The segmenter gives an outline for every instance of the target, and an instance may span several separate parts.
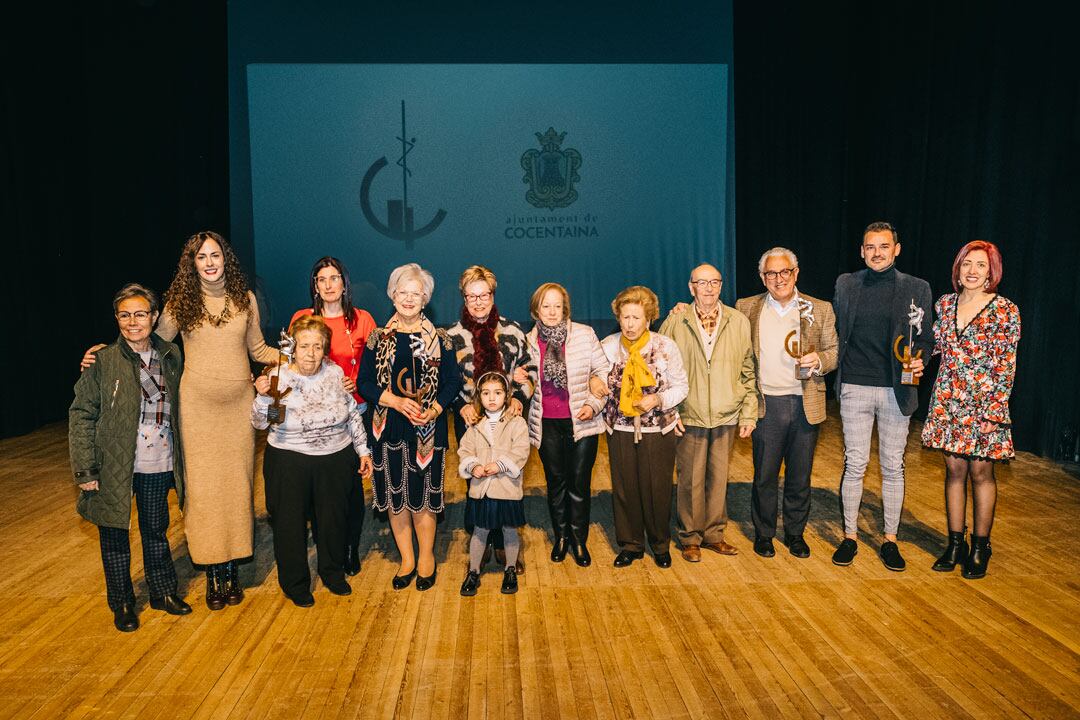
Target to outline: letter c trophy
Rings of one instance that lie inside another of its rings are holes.
[[[901,353],[900,344],[903,339],[903,335],[898,335],[893,344],[893,356],[902,363],[901,385],[915,386],[919,385],[919,378],[915,376],[911,366],[911,362],[922,357],[923,352],[920,348],[913,357],[911,353],[911,348],[913,337],[913,331],[922,334],[922,323],[925,312],[923,308],[917,306],[913,298],[909,307],[908,320],[909,328],[908,343]]]
[[[279,424],[284,422],[286,414],[286,405],[281,401],[292,391],[291,386],[281,391],[278,386],[279,382],[280,369],[283,359],[285,363],[291,363],[295,348],[295,340],[282,329],[279,342],[279,366],[275,369],[267,369],[270,377],[270,388],[267,394],[274,400],[267,409],[267,421],[271,424]]]
[[[796,300],[799,312],[799,324],[797,329],[789,332],[785,338],[784,344],[787,354],[796,360],[795,371],[795,378],[800,381],[810,379],[812,372],[812,368],[800,366],[799,362],[802,357],[816,350],[810,343],[803,340],[805,323],[806,328],[812,326],[815,320],[813,313],[813,303],[800,297]]]

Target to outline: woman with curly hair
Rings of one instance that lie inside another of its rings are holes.
[[[220,234],[204,230],[185,241],[156,331],[163,340],[172,341],[179,333],[183,340],[185,365],[180,384],[180,432],[184,453],[187,492],[184,521],[189,553],[193,564],[205,566],[207,578],[206,602],[211,611],[242,602],[243,596],[236,561],[253,555],[253,481],[255,432],[248,417],[255,394],[248,359],[265,364],[276,364],[278,351],[266,345],[260,332],[257,306],[232,248]]]

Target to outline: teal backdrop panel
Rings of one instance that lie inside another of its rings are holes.
[[[571,294],[574,316],[604,332],[614,328],[609,303],[619,290],[631,284],[645,284],[659,294],[663,310],[686,296],[689,270],[700,261],[718,265],[725,276],[725,291],[733,291],[734,242],[729,236],[729,66],[722,64],[250,64],[246,67],[253,235],[259,286],[270,304],[269,326],[283,326],[296,308],[309,306],[308,271],[321,255],[339,256],[350,268],[355,305],[369,309],[381,324],[392,312],[385,285],[393,267],[416,261],[433,273],[437,284],[428,313],[438,324],[452,324],[462,309],[456,279],[471,264],[485,264],[498,275],[497,305],[502,313],[529,325],[528,300],[533,290],[544,281],[562,282]]]

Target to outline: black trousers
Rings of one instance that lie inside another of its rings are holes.
[[[151,598],[160,598],[177,592],[177,578],[166,533],[169,523],[168,493],[175,485],[172,471],[163,473],[133,475],[133,489],[136,503],[141,539],[145,577]],[[134,604],[135,598],[130,572],[131,553],[128,529],[99,526],[99,538],[109,606],[113,611],[125,604]]]
[[[565,537],[579,546],[587,542],[589,532],[591,493],[591,475],[597,452],[598,436],[594,435],[575,441],[573,437],[572,421],[568,419],[543,419],[541,443],[538,449],[546,477],[548,503],[554,533],[557,538]]]
[[[455,404],[453,418],[453,425],[457,441],[459,445],[467,427],[460,415],[461,404]],[[488,539],[488,543],[497,549],[502,550],[505,548],[503,532],[501,528],[494,528],[489,531]],[[475,528],[471,522],[468,522],[469,513],[466,513],[464,527],[468,535],[471,537]],[[468,490],[471,484],[471,478],[467,477],[465,480],[467,488],[466,495],[466,505],[475,501],[468,494]]]
[[[307,518],[310,514],[318,524],[318,535],[316,544],[318,573],[325,583],[343,580],[345,552],[348,530],[348,504],[360,461],[351,445],[329,455],[308,455],[267,445],[264,458],[265,493],[280,587],[290,597],[300,596],[311,591],[311,579],[307,556]]]
[[[803,535],[810,511],[811,474],[819,427],[807,422],[803,409],[802,397],[798,395],[771,396],[765,395],[765,415],[758,422],[752,436],[754,471],[751,510],[756,537],[771,538],[776,535],[779,475],[782,462],[784,466],[783,520],[785,536]]]

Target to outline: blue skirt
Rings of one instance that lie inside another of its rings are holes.
[[[509,500],[486,497],[479,499],[468,497],[466,502],[465,515],[465,525],[491,530],[506,527],[519,527],[525,525],[524,504],[522,500]]]

